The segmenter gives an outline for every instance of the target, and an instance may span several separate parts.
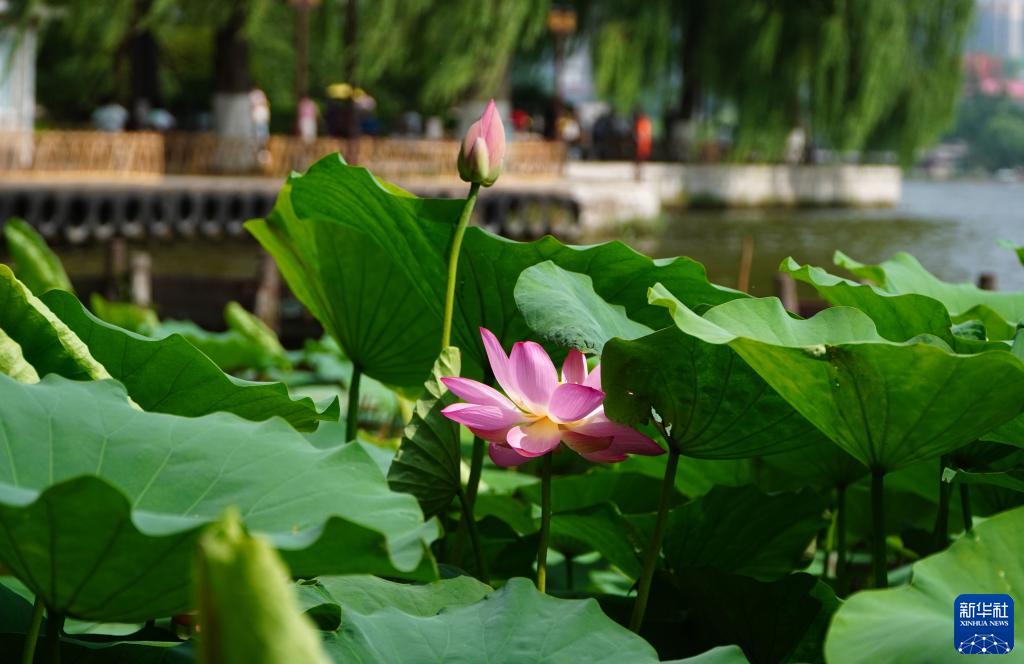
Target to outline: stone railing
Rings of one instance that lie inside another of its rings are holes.
[[[292,171],[302,171],[317,159],[332,152],[351,153],[348,140],[326,137],[307,143],[296,137],[273,134],[262,148],[254,139],[221,137],[211,133],[176,132],[164,134],[145,132],[108,133],[85,131],[42,130],[30,135],[22,133],[0,133],[0,172],[71,172],[102,175],[253,175],[283,177]],[[452,176],[459,145],[458,141],[362,137],[354,146],[354,162],[368,167],[385,178],[424,178]],[[563,144],[536,140],[509,142],[508,172],[526,176],[552,177],[561,174],[566,156]]]

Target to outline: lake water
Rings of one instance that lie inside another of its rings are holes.
[[[780,262],[788,255],[803,263],[832,267],[832,254],[837,248],[861,262],[878,262],[899,251],[911,252],[938,277],[952,281],[975,281],[981,272],[995,273],[999,290],[1024,289],[1024,270],[1014,253],[998,245],[1000,238],[1024,245],[1024,184],[965,181],[947,182],[905,181],[900,206],[886,209],[794,209],[699,211],[684,211],[668,214],[656,232],[642,232],[622,238],[643,252],[660,257],[687,255],[706,264],[711,280],[735,287],[744,237],[751,236],[754,245],[750,292],[762,296],[774,294],[774,276]]]

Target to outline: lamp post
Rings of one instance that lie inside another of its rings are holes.
[[[576,31],[577,23],[577,15],[574,9],[560,5],[555,5],[549,11],[547,18],[547,26],[554,38],[554,79],[551,114],[552,118],[551,126],[546,128],[546,134],[551,138],[556,140],[560,138],[559,119],[562,111],[563,101],[561,82],[564,60],[565,42],[567,37]]]

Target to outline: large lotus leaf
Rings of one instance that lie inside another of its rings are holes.
[[[77,380],[84,380],[110,378],[105,368],[90,355],[88,348],[52,311],[23,284],[18,280],[7,266],[0,264],[0,326],[8,336],[20,345],[23,356],[39,375],[54,373]]]
[[[71,294],[61,291],[52,291],[43,296],[43,301],[78,337],[84,340],[91,355],[104,366],[111,376],[124,384],[132,400],[145,410],[191,417],[222,411],[230,412],[247,419],[259,421],[276,416],[283,418],[299,430],[314,430],[320,420],[338,418],[340,409],[336,400],[321,413],[310,398],[292,400],[284,384],[245,381],[223,373],[212,360],[176,334],[160,339],[150,339],[107,323],[94,316]]]
[[[594,551],[600,553],[603,559],[615,566],[631,579],[639,578],[641,571],[641,561],[637,551],[646,543],[647,538],[641,537],[632,524],[610,505],[605,504],[562,513],[551,516],[551,547],[566,554],[579,555]]]
[[[767,456],[759,459],[755,480],[757,485],[768,491],[793,490],[809,486],[824,490],[848,486],[865,476],[869,471],[865,466],[840,447],[829,440],[825,444],[810,445],[793,451]]]
[[[765,663],[821,661],[821,656],[797,657],[794,651],[799,647],[806,652],[804,641],[816,635],[833,610],[836,601],[833,593],[814,577],[804,573],[791,574],[774,581],[762,581],[712,568],[692,568],[656,578],[641,634],[655,646],[663,657],[684,657],[716,646],[738,644],[750,662]],[[616,607],[608,605],[609,613]]]
[[[829,441],[729,347],[713,344],[674,328],[665,329],[634,341],[614,339],[606,344],[602,358],[602,384],[606,393],[605,410],[610,418],[634,426],[648,423],[656,412],[676,448],[684,455],[708,459],[733,459],[772,454],[814,445],[829,445]]]
[[[939,301],[947,308],[956,323],[969,317],[987,322],[986,327],[994,328],[1011,329],[1024,318],[1024,292],[1000,292],[983,290],[970,283],[949,283],[941,281],[929,272],[910,254],[901,251],[879,265],[865,265],[837,251],[834,258],[835,263],[862,278],[869,279],[886,291],[899,294],[914,293],[927,296]],[[1002,321],[1004,325],[996,326],[997,321]]]
[[[825,526],[823,498],[808,490],[798,492],[767,495],[750,486],[741,488],[715,487],[707,495],[672,510],[665,538],[664,551],[666,560],[671,568],[712,567],[762,579],[778,578],[807,565],[803,557],[808,546]]]
[[[959,448],[1017,416],[1024,405],[1024,364],[1010,352],[988,351],[970,355],[953,354],[938,338],[923,336],[901,344],[882,339],[868,315],[849,307],[832,307],[805,321],[791,317],[776,298],[736,300],[710,309],[701,318],[660,285],[652,289],[651,300],[669,308],[677,325],[685,332],[715,344],[728,344],[798,411],[847,452],[871,468],[889,471]]]
[[[902,342],[924,333],[938,336],[948,343],[952,344],[951,321],[948,311],[942,303],[930,297],[913,293],[897,295],[868,284],[862,284],[830,274],[824,269],[808,265],[801,265],[791,258],[786,258],[780,266],[779,270],[814,287],[820,296],[833,305],[854,307],[863,311],[874,321],[879,335],[892,341]]]
[[[151,336],[159,329],[160,321],[154,309],[129,302],[110,301],[98,293],[90,293],[89,306],[95,316],[101,320],[121,328],[140,334]]]
[[[657,472],[650,474],[622,471],[621,464],[613,466],[597,466],[585,474],[558,476],[551,480],[552,513],[568,512],[606,503],[614,503],[623,514],[654,512],[658,509],[660,487],[664,466],[663,462]],[[536,505],[541,505],[541,489],[539,481],[519,488],[519,493]],[[673,500],[681,500],[677,493]],[[653,459],[664,461],[663,457]]]
[[[348,356],[369,375],[387,383],[417,390],[429,371],[438,350],[447,271],[446,258],[453,228],[464,201],[420,199],[378,180],[363,168],[347,166],[336,154],[318,161],[304,174],[293,176],[283,190],[273,213],[267,219],[251,221],[246,225],[277,261],[292,291],[339,341]],[[664,323],[664,314],[648,306],[643,292],[652,282],[663,281],[691,305],[720,303],[742,294],[709,284],[703,266],[688,259],[652,260],[617,242],[587,247],[569,247],[550,237],[529,244],[507,240],[473,227],[465,235],[460,261],[452,343],[463,350],[464,376],[479,376],[486,360],[477,327],[488,327],[507,345],[529,336],[529,330],[514,304],[513,289],[522,270],[549,259],[566,269],[590,274],[597,292],[609,302],[624,306],[631,318],[647,325]]]
[[[441,352],[425,385],[423,395],[415,404],[413,414],[404,432],[398,451],[387,475],[392,488],[415,495],[426,515],[431,516],[444,510],[461,490],[461,468],[460,425],[444,416],[441,411],[456,400],[441,381],[443,377],[460,376],[461,362],[459,348],[450,346]]]
[[[606,394],[605,409],[611,418],[636,427],[648,423],[654,410],[679,450],[685,455],[710,459],[741,458],[802,447],[809,444],[828,444],[824,437],[728,348],[707,343],[671,327],[653,334],[650,328],[628,318],[623,307],[609,304],[594,291],[591,277],[567,271],[548,261],[523,270],[515,290],[517,304],[536,334],[561,344],[602,353],[602,383]]]
[[[37,296],[51,289],[59,289],[74,293],[71,282],[59,259],[47,245],[44,239],[27,223],[20,219],[9,219],[3,226],[3,232],[9,254],[13,260],[18,278]]]
[[[449,609],[427,616],[408,613],[397,608],[384,608],[367,613],[345,610],[341,629],[334,638],[327,641],[327,649],[339,662],[432,662],[486,664],[530,662],[658,662],[657,652],[641,638],[609,619],[594,600],[572,600],[558,599],[538,592],[530,580],[514,577],[503,587],[476,603]]]
[[[615,337],[631,340],[650,334],[654,330],[627,317],[624,307],[607,303],[595,293],[591,276],[564,270],[551,261],[544,261],[524,270],[517,281],[514,291],[517,306],[532,330],[543,337],[562,346],[600,354],[607,340]]]
[[[887,661],[928,664],[963,661],[954,648],[952,622],[953,602],[962,593],[1004,593],[1016,598],[1024,592],[1024,559],[1020,555],[1024,542],[1024,507],[995,516],[981,523],[944,551],[914,563],[910,584],[898,588],[859,592],[849,598],[835,615],[825,646],[826,660],[836,664]],[[1014,628],[1019,635],[1024,627],[1024,613],[1016,611]]]
[[[375,461],[357,444],[321,451],[279,419],[256,424],[225,413],[193,418],[143,412],[129,404],[123,388],[113,381],[75,382],[51,375],[37,385],[23,385],[0,375],[0,444],[6,451],[0,457],[0,562],[56,611],[84,619],[130,622],[183,611],[191,605],[188,591],[193,547],[202,527],[230,505],[238,507],[248,528],[269,537],[296,575],[367,573],[430,579],[435,572],[424,548],[437,531],[434,523],[425,523],[414,497],[391,492]]]
[[[990,316],[982,323],[974,319],[956,327],[943,303],[930,297],[914,293],[894,294],[872,285],[858,283],[831,274],[821,268],[800,264],[788,257],[780,266],[780,270],[814,287],[821,297],[833,305],[854,307],[864,312],[875,322],[879,335],[891,341],[903,342],[922,334],[930,334],[940,338],[958,352],[969,353],[984,350],[1009,350],[1006,343],[986,342],[986,334],[994,339],[1005,340],[1011,332],[1002,320],[993,324]],[[965,332],[975,332],[977,337],[968,337]]]

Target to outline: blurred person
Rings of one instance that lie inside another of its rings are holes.
[[[269,101],[264,91],[258,88],[253,88],[248,94],[252,127],[256,146],[256,152],[257,160],[260,165],[266,165],[270,159],[270,154],[267,146],[270,134],[270,110]]]
[[[93,111],[91,118],[93,124],[98,130],[106,132],[123,132],[130,115],[126,108],[111,99],[104,104]]]
[[[317,138],[317,130],[318,110],[315,102],[308,97],[303,97],[298,104],[296,116],[296,127],[298,136],[306,143],[311,143]]]
[[[635,179],[639,181],[642,175],[642,163],[649,160],[651,156],[653,140],[653,125],[650,118],[644,113],[637,111],[634,115],[635,166]]]
[[[532,119],[528,112],[520,108],[512,109],[511,116],[511,121],[514,129],[518,132],[527,132],[531,129]]]

